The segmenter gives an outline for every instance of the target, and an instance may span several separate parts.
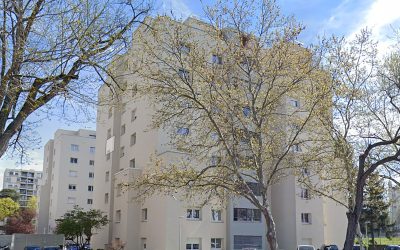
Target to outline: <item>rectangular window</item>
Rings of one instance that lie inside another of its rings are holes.
[[[109,200],[109,195],[110,194],[106,193],[105,194],[104,200],[105,204],[108,204]]]
[[[255,196],[261,196],[261,185],[259,183],[253,182],[246,182],[246,183],[251,190]]]
[[[79,145],[73,144],[71,144],[71,151],[78,152],[79,150]]]
[[[94,172],[89,172],[89,178],[94,178]]]
[[[310,170],[309,172],[308,168],[303,168],[302,171],[303,175],[310,175]]]
[[[240,235],[234,235],[234,250],[241,250],[245,249],[260,250],[262,249],[262,236],[258,236]]]
[[[211,250],[221,250],[222,248],[222,239],[220,238],[211,238]]]
[[[292,146],[292,152],[302,152],[301,146],[298,144],[296,144]]]
[[[300,107],[300,102],[297,100],[292,99],[293,100],[290,100],[291,107],[292,106],[297,108]]]
[[[93,190],[93,186],[91,185],[88,186],[88,191],[92,192]]]
[[[69,176],[72,177],[77,177],[77,171],[74,171],[70,170],[69,172]]]
[[[124,147],[123,145],[120,149],[120,158],[124,156]]]
[[[94,160],[89,160],[89,164],[90,166],[94,166],[94,162],[95,164]]]
[[[234,221],[244,221],[257,222],[261,222],[261,212],[259,209],[241,208],[234,208]]]
[[[147,208],[143,208],[145,209],[142,209],[142,221],[147,221],[147,218],[148,212]]]
[[[87,199],[87,204],[91,205],[92,203],[93,205],[93,199]]]
[[[135,121],[137,117],[136,116],[136,109],[135,109],[131,111],[131,122]]]
[[[121,196],[122,192],[122,184],[118,184],[117,186],[116,195],[117,197]]]
[[[311,224],[311,213],[301,213],[301,222],[304,224]]]
[[[191,244],[186,244],[186,250],[196,250],[200,249],[200,245],[196,243],[189,243]]]
[[[68,189],[71,190],[75,191],[76,189],[76,185],[74,184],[69,184]]]
[[[76,204],[76,198],[74,197],[68,197],[67,199],[67,203],[70,204]]]
[[[213,222],[221,222],[222,220],[222,211],[220,210],[216,210],[212,209],[211,212],[211,216],[212,216],[211,218]]]
[[[301,191],[301,197],[302,199],[306,199],[306,200],[310,199],[310,194],[308,189],[306,189],[302,188]]]
[[[116,217],[115,222],[118,223],[121,221],[121,210],[117,210],[116,213]]]
[[[125,124],[121,126],[121,130],[120,134],[123,135],[125,134],[126,128]]]
[[[131,168],[135,168],[135,158],[131,159],[130,162],[129,167]]]
[[[93,154],[95,153],[95,147],[90,147],[89,150],[90,153]]]
[[[181,135],[185,135],[185,136],[189,134],[189,128],[181,127],[177,129],[177,134]]]
[[[181,79],[185,81],[190,80],[190,75],[189,71],[188,71],[184,69],[179,69],[178,71],[178,75],[179,75]]]
[[[105,176],[105,181],[108,182],[109,181],[109,177],[110,175],[109,171],[106,171]]]
[[[110,160],[111,155],[112,154],[108,153],[106,155],[106,160]]]
[[[200,220],[200,209],[187,209],[187,219],[196,220]]]
[[[130,138],[130,145],[132,146],[136,144],[136,133],[133,133]]]
[[[70,163],[75,164],[79,163],[78,162],[78,158],[72,158],[71,156],[70,161]]]
[[[215,64],[222,64],[222,57],[217,55],[212,55],[212,63]]]

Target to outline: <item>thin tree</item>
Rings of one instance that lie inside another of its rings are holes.
[[[266,236],[270,249],[277,250],[278,246],[275,223],[268,194],[272,185],[286,177],[303,171],[292,167],[293,163],[317,161],[330,149],[321,142],[327,139],[312,140],[313,131],[319,128],[317,116],[322,112],[328,112],[330,105],[329,95],[330,89],[326,74],[317,68],[312,53],[298,44],[295,39],[302,29],[293,19],[281,15],[275,1],[242,1],[233,3],[223,2],[208,9],[207,13],[209,20],[207,24],[194,19],[181,23],[165,17],[159,17],[151,22],[152,31],[136,32],[140,42],[136,45],[142,61],[134,60],[133,65],[143,80],[138,89],[149,98],[154,107],[153,128],[163,129],[169,134],[171,150],[179,153],[176,161],[168,162],[159,157],[154,158],[153,165],[144,172],[141,179],[130,185],[138,191],[138,197],[149,197],[156,193],[179,195],[186,200],[195,200],[201,204],[216,198],[224,201],[233,197],[244,197],[260,210],[266,223]]]
[[[95,96],[98,80],[108,73],[106,69],[112,57],[121,52],[130,41],[130,32],[135,25],[141,22],[150,10],[149,4],[144,0],[115,1],[111,0],[73,0],[69,1],[55,0],[1,0],[0,5],[0,117],[0,158],[11,147],[21,153],[26,153],[26,147],[32,142],[35,119],[29,119],[32,114],[40,110],[50,118],[56,115],[64,115],[68,112],[83,116],[88,110],[79,108],[86,106]],[[72,107],[71,111],[65,111],[65,107]]]

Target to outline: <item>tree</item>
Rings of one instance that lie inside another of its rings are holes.
[[[314,130],[318,129],[318,117],[321,112],[328,112],[330,104],[326,97],[330,92],[326,74],[315,66],[313,54],[308,50],[298,45],[295,39],[302,29],[293,19],[281,15],[275,1],[242,1],[232,4],[227,1],[223,1],[208,10],[209,24],[192,19],[183,23],[160,17],[150,22],[151,31],[137,31],[139,50],[131,53],[143,53],[132,64],[137,74],[143,78],[143,84],[138,87],[152,102],[154,108],[153,127],[165,129],[170,137],[172,151],[179,152],[176,161],[167,162],[161,157],[154,157],[152,167],[146,170],[138,181],[129,185],[138,191],[138,197],[148,197],[158,192],[168,195],[180,195],[183,199],[203,204],[214,199],[226,200],[235,197],[246,198],[260,211],[266,222],[266,237],[271,250],[278,249],[275,224],[268,195],[271,186],[288,176],[302,172],[305,164],[319,160],[327,150],[322,136],[310,143]]]
[[[385,199],[385,186],[382,177],[378,174],[374,172],[369,178],[366,184],[365,191],[365,200],[362,213],[360,219],[360,224],[364,226],[363,229],[368,225],[368,230],[371,234],[372,245],[375,246],[375,230],[383,231],[387,237],[390,237],[392,232],[391,229],[391,225],[388,224],[389,217],[388,213],[388,209],[390,205]]]
[[[19,209],[19,204],[11,199],[12,198],[0,198],[0,220],[4,220],[5,218],[10,216],[16,213]]]
[[[364,188],[369,177],[376,171],[382,172],[387,170],[392,173],[398,169],[397,163],[400,155],[400,151],[398,145],[400,137],[400,113],[396,106],[399,100],[391,98],[390,94],[394,88],[384,77],[388,70],[381,66],[378,60],[376,44],[372,39],[370,31],[364,29],[353,39],[349,39],[333,37],[323,42],[323,46],[325,51],[323,55],[322,66],[329,73],[332,84],[332,115],[320,116],[322,123],[331,136],[335,158],[330,164],[314,168],[321,182],[315,185],[309,182],[309,186],[313,186],[316,193],[326,196],[338,202],[347,208],[347,216],[348,222],[344,250],[352,250],[356,233],[357,233],[364,200]],[[307,178],[303,178],[304,183],[307,183]]]
[[[35,228],[33,222],[34,218],[36,217],[36,213],[34,210],[26,208],[21,208],[17,214],[12,216],[8,218],[5,226],[5,230],[6,234],[22,233],[25,234],[32,234],[35,232]]]
[[[2,189],[0,192],[0,198],[11,198],[13,201],[18,202],[19,200],[19,194],[16,190],[12,189]]]
[[[106,215],[103,215],[103,211],[92,209],[85,211],[81,207],[75,206],[73,210],[69,211],[65,214],[59,219],[56,219],[57,226],[56,227],[56,233],[65,235],[66,239],[69,239],[73,241],[77,244],[83,249],[85,244],[90,244],[90,241],[93,234],[93,230],[99,229],[108,224],[108,220]]]
[[[107,66],[113,56],[121,52],[129,42],[131,36],[130,32],[135,25],[141,22],[150,9],[149,4],[144,0],[130,0],[126,1],[112,0],[105,1],[99,0],[84,1],[80,0],[63,1],[27,0],[5,0],[0,2],[0,52],[0,158],[10,146],[21,153],[25,153],[26,146],[31,142],[37,120],[28,118],[34,113],[42,110],[44,115],[52,116],[57,115],[57,110],[61,110],[63,117],[67,112],[64,108],[74,106],[72,111],[80,117],[89,111],[79,109],[83,106],[87,106],[96,91],[96,82],[108,73]],[[99,77],[95,80],[97,72]]]
[[[36,196],[32,196],[28,199],[27,208],[32,210],[36,212],[37,208],[38,208],[37,205],[37,198]]]

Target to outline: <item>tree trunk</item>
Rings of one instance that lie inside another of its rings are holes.
[[[269,250],[278,250],[278,244],[276,236],[276,230],[275,223],[272,216],[271,212],[268,206],[266,206],[262,211],[265,219],[266,221],[266,227],[267,231],[266,236],[269,246]],[[266,249],[267,249],[266,245],[265,248]]]
[[[350,210],[347,214],[348,223],[347,228],[346,237],[344,245],[344,250],[352,250],[354,243],[356,232],[357,225],[358,221],[354,212],[350,212]]]

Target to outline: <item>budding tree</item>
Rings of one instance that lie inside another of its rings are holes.
[[[145,0],[131,0],[125,1],[73,0],[69,1],[55,0],[1,0],[0,5],[0,17],[1,21],[0,32],[1,57],[0,62],[0,158],[10,146],[24,154],[26,145],[32,138],[31,132],[33,120],[28,119],[34,113],[46,109],[50,117],[63,112],[66,106],[79,103],[78,99],[86,103],[94,98],[98,85],[93,83],[103,75],[108,73],[106,68],[111,58],[125,48],[125,44],[130,41],[130,32],[137,23],[141,22],[150,9]]]
[[[318,161],[326,151],[324,137],[314,142],[313,131],[318,129],[318,115],[329,110],[329,87],[326,73],[317,69],[312,52],[298,45],[295,39],[302,29],[292,18],[282,16],[274,1],[242,1],[232,4],[223,2],[207,9],[208,23],[190,18],[184,22],[177,22],[165,17],[154,18],[150,25],[152,29],[136,33],[141,37],[137,46],[141,60],[132,63],[143,80],[139,81],[139,90],[149,98],[154,108],[153,127],[167,130],[170,140],[169,146],[183,156],[177,160],[167,161],[158,156],[153,160],[154,165],[146,170],[138,181],[131,184],[143,198],[157,193],[180,195],[184,198],[205,202],[215,198],[223,200],[235,197],[245,198],[260,210],[266,223],[266,236],[271,250],[278,249],[275,223],[268,194],[272,186],[287,176],[300,172],[292,166],[301,166],[301,161],[307,162]]]

